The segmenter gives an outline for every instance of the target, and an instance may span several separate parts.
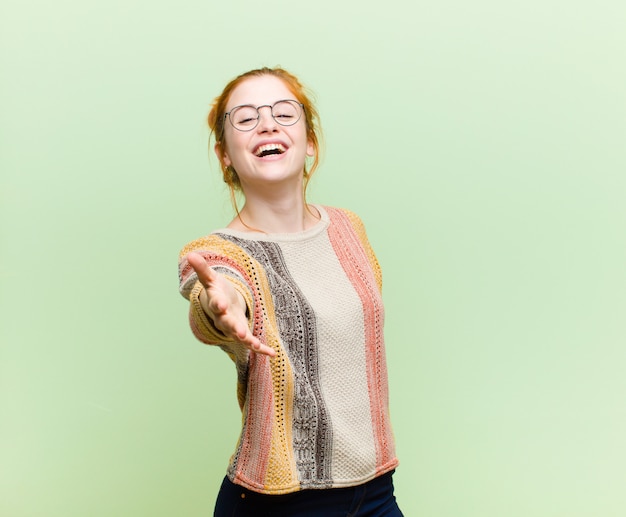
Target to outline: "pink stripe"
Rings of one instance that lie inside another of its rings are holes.
[[[252,480],[265,479],[269,462],[269,457],[271,441],[273,410],[272,404],[273,398],[273,389],[268,357],[257,354],[250,354],[250,367],[251,375],[248,384],[254,384],[256,388],[248,391],[248,400],[246,424],[241,443],[241,451],[236,467],[236,475],[250,484]],[[266,488],[261,485],[257,488]]]
[[[389,425],[387,372],[384,347],[383,320],[384,311],[380,292],[363,244],[345,213],[337,209],[325,207],[331,219],[328,233],[330,241],[348,278],[354,287],[362,302],[365,328],[365,347],[368,387],[373,430],[375,441],[377,460],[377,469],[381,469],[394,459],[392,432]]]

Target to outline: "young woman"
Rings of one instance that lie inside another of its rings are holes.
[[[392,474],[397,465],[388,407],[387,376],[384,345],[380,269],[359,217],[346,210],[305,203],[306,184],[319,162],[318,115],[299,79],[284,70],[265,68],[248,72],[232,80],[214,102],[208,118],[222,172],[235,201],[235,190],[243,193],[245,203],[229,225],[185,246],[179,256],[180,291],[190,302],[190,324],[194,335],[204,343],[220,346],[236,364],[238,401],[243,415],[241,433],[217,499],[215,516],[402,516],[393,496]]]

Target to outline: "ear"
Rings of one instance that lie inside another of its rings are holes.
[[[221,143],[217,142],[214,146],[214,151],[219,161],[223,163],[227,167],[231,165],[232,162],[228,156],[227,152],[226,151],[222,149],[222,147]]]
[[[308,140],[306,154],[308,155],[306,156],[313,157],[315,154],[315,149],[311,140]]]

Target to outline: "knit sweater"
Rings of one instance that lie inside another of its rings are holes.
[[[222,229],[188,244],[181,250],[179,262],[180,293],[190,302],[190,325],[195,336],[203,343],[220,346],[235,363],[237,374],[237,395],[242,414],[242,430],[227,472],[232,482],[265,494],[283,494],[305,489],[342,487],[359,485],[395,468],[397,463],[388,407],[388,390],[383,331],[382,279],[379,264],[368,241],[361,221],[354,213],[341,209],[316,206],[322,218],[312,229],[293,234],[261,234]],[[250,327],[256,337],[276,351],[274,358],[252,352],[220,333],[202,310],[199,299],[202,287],[185,257],[191,250],[202,254],[212,268],[230,280],[246,301]]]

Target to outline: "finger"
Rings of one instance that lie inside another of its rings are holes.
[[[250,350],[257,353],[271,357],[276,357],[276,351],[270,347],[260,342],[257,338],[253,338],[252,342],[249,345]]]
[[[219,293],[211,291],[211,293],[207,293],[209,296],[208,307],[212,314],[217,315],[215,316],[225,315],[228,310],[229,306],[229,300]]]
[[[226,312],[227,313],[216,315],[214,321],[215,325],[222,333],[231,338],[242,343],[246,336],[246,332],[242,331],[237,319],[233,317],[230,313]]]
[[[207,288],[211,283],[215,281],[216,274],[213,270],[207,263],[205,259],[199,254],[195,252],[190,252],[187,256],[187,261],[195,271],[197,275],[200,282]]]
[[[235,336],[241,343],[249,347],[254,352],[263,354],[271,357],[275,357],[276,353],[274,349],[264,344],[256,337],[252,333],[248,327],[244,324],[236,329]]]
[[[220,323],[218,328],[226,335],[247,347],[253,352],[258,353],[272,357],[276,357],[276,353],[274,349],[264,344],[256,337],[252,333],[246,324],[241,322],[236,321],[228,314],[218,319]]]
[[[251,332],[248,332],[248,334],[244,340],[251,350],[251,351],[272,357],[276,357],[276,353],[274,349],[264,344],[257,338],[253,336]]]

